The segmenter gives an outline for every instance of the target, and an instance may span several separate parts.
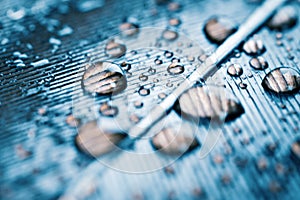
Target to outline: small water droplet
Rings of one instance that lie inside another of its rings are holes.
[[[268,66],[268,62],[266,62],[264,58],[260,56],[258,57],[254,57],[250,59],[249,63],[251,67],[257,70],[263,70],[267,68]]]
[[[185,69],[184,70],[184,66],[177,63],[177,62],[173,62],[175,63],[171,63],[168,67],[167,70],[171,75],[175,75],[183,73]]]
[[[171,18],[171,20],[170,18],[168,22],[170,26],[179,26],[181,23],[180,19],[176,18]]]
[[[88,67],[83,76],[82,81],[82,86],[85,92],[86,92],[93,95],[109,95],[111,94],[120,92],[124,90],[127,86],[127,82],[123,72],[122,71],[119,67],[119,66],[113,63],[107,62],[95,62],[97,63],[92,63],[90,67]]]
[[[203,55],[198,56],[198,60],[201,62],[204,62],[207,58],[208,56],[205,54],[201,54]]]
[[[158,94],[158,98],[162,100],[166,98],[167,97],[166,93],[163,92]]]
[[[232,21],[227,18],[223,17],[214,17],[208,20],[207,20],[203,29],[206,36],[211,42],[219,44],[223,43],[227,38],[237,30],[236,26]]]
[[[146,88],[144,86],[140,87],[140,88],[138,92],[140,96],[146,96],[150,94],[150,89]]]
[[[281,67],[273,70],[267,74],[264,78],[262,82],[262,86],[266,89],[276,93],[287,93],[296,92],[299,90],[300,86],[300,77],[299,72],[291,68],[285,67]]]
[[[98,157],[115,149],[117,144],[123,139],[125,138],[125,134],[121,133],[117,133],[105,132],[100,128],[99,127],[96,121],[92,121],[85,124],[81,127],[80,126],[79,132],[75,139],[77,146],[81,151],[85,153],[93,156]]]
[[[126,47],[125,45],[114,41],[115,40],[110,40],[107,44],[105,48],[105,52],[109,57],[116,58],[123,57],[121,56],[125,55],[126,51]]]
[[[130,70],[131,68],[131,64],[130,64],[126,62],[122,62],[120,65],[125,72],[126,70],[126,72]]]
[[[143,74],[142,74],[140,75],[139,76],[139,80],[142,81],[147,81],[148,80],[148,76],[147,76]]]
[[[163,61],[159,59],[155,59],[154,63],[157,65],[161,65],[163,62]]]
[[[166,58],[170,58],[173,57],[174,54],[172,53],[174,52],[166,51],[165,50],[164,55]]]
[[[247,84],[242,82],[241,83],[240,81],[239,86],[241,89],[246,89],[247,88]]]
[[[292,143],[291,147],[290,152],[291,150],[291,155],[293,159],[299,162],[300,160],[300,138],[298,138]]]
[[[241,76],[243,74],[243,70],[240,64],[234,63],[236,64],[231,64],[227,69],[227,73],[232,76],[237,77]]]
[[[279,10],[267,23],[267,25],[270,29],[277,30],[281,30],[290,28],[296,25],[298,18],[297,10],[292,6],[285,6]]]
[[[208,85],[210,86],[195,86],[188,90],[179,97],[178,102],[175,107],[175,110],[179,113],[184,116],[191,117],[195,119],[209,119],[217,117],[222,117],[224,116],[227,121],[234,119],[244,113],[244,110],[242,106],[235,96],[234,96],[225,89],[226,88],[214,86]]]
[[[263,170],[267,169],[268,165],[268,161],[265,157],[261,157],[257,159],[256,164],[257,167],[259,171],[265,171]]]
[[[173,41],[178,38],[178,33],[174,31],[170,30],[164,30],[162,34],[162,36],[165,40],[172,41]]]
[[[263,54],[266,50],[262,41],[263,40],[255,39],[252,39],[248,40],[248,41],[244,43],[243,48],[244,52],[249,55],[259,55]]]
[[[195,137],[185,135],[182,133],[177,133],[174,129],[170,128],[164,128],[152,138],[152,143],[155,148],[156,149],[163,153],[167,154],[176,155],[180,155],[188,151],[190,151],[196,148],[200,144],[193,138]]]
[[[169,80],[166,85],[168,87],[173,87],[173,82],[172,84]]]
[[[187,57],[187,58],[189,62],[194,62],[195,61],[195,57],[190,55]]]
[[[76,118],[72,115],[68,115],[66,119],[66,123],[71,127],[76,127],[80,125],[80,119]]]
[[[138,100],[134,102],[134,107],[137,108],[142,108],[143,106],[143,102],[142,102]]]
[[[140,117],[135,114],[132,114],[129,118],[131,122],[135,123],[135,124],[139,122],[140,121]]]
[[[99,111],[101,115],[108,117],[115,117],[118,113],[118,108],[115,106],[111,106],[107,103],[104,103],[100,105]]]
[[[168,10],[174,12],[176,12],[180,10],[181,9],[181,5],[177,2],[170,2],[168,5]]]
[[[151,67],[148,69],[148,72],[153,75],[154,74],[156,73],[156,69],[155,69]]]
[[[137,25],[132,23],[126,22],[124,23],[123,23],[119,26],[119,30],[120,30],[123,36],[129,37],[135,35],[139,32],[139,29]]]
[[[153,80],[154,83],[158,83],[159,81],[160,80],[156,78],[154,79]]]

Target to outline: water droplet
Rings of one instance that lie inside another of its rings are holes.
[[[265,48],[263,44],[262,40],[255,39],[252,39],[248,40],[248,41],[244,43],[243,48],[244,52],[249,55],[260,55],[264,53],[266,49]]]
[[[297,22],[298,17],[297,10],[292,6],[286,6],[282,8],[267,22],[267,25],[270,29],[279,30],[287,29],[293,27]]]
[[[82,82],[82,86],[85,92],[89,93],[93,95],[97,94],[98,95],[107,95],[120,92],[124,90],[127,86],[127,82],[123,72],[122,71],[119,67],[119,66],[113,63],[107,62],[95,62],[97,63],[92,63],[90,67],[86,70],[83,76]]]
[[[79,126],[80,122],[80,119],[76,118],[72,115],[68,115],[66,119],[66,123],[71,127],[75,127]]]
[[[158,98],[162,100],[166,98],[168,96],[163,92],[158,94]]]
[[[266,158],[265,157],[261,157],[257,159],[256,165],[259,171],[264,171],[268,166],[268,162]]]
[[[174,52],[166,51],[165,50],[164,55],[166,58],[170,58],[173,57],[174,54],[172,53]]]
[[[198,60],[201,62],[204,62],[207,58],[208,56],[205,54],[201,54],[203,55],[198,56]]]
[[[240,64],[238,64],[234,63],[236,64],[231,64],[227,69],[227,73],[232,76],[237,77],[241,76],[243,74],[243,70]]]
[[[179,113],[184,116],[191,117],[195,119],[209,119],[217,117],[225,117],[225,120],[232,120],[244,113],[244,110],[242,106],[235,96],[228,92],[224,87],[219,87],[210,85],[208,86],[195,86],[188,90],[179,97],[178,102],[175,106],[175,110]]]
[[[96,121],[92,121],[85,124],[81,127],[80,126],[79,132],[75,139],[78,148],[85,153],[96,157],[100,156],[111,151],[115,149],[117,144],[124,138],[125,138],[125,134],[119,133],[111,133],[105,132],[101,129],[98,126],[97,122]]]
[[[290,151],[291,149],[291,155],[293,159],[299,162],[300,160],[300,138],[298,138],[292,143],[291,147]]]
[[[47,59],[43,59],[38,61],[36,61],[29,64],[32,65],[34,67],[40,67],[45,65],[49,63],[49,60]]]
[[[153,75],[154,74],[156,73],[156,69],[155,69],[151,67],[148,69],[148,72]]]
[[[137,101],[134,102],[134,107],[137,108],[142,108],[143,106],[143,102],[137,100]]]
[[[131,64],[124,62],[123,61],[120,65],[124,71],[129,71],[131,68]]]
[[[263,57],[259,56],[260,57],[254,57],[250,59],[249,63],[251,67],[257,70],[263,70],[267,68],[268,66],[268,64]]]
[[[154,83],[158,83],[159,81],[160,80],[156,78],[154,79],[153,80]]]
[[[7,13],[6,13],[9,18],[13,20],[19,20],[23,18],[26,14],[26,12],[25,8],[22,7],[18,9],[11,9],[7,10]]]
[[[162,130],[152,138],[152,143],[155,148],[156,149],[163,153],[164,153],[172,155],[180,155],[188,151],[195,149],[200,144],[193,138],[195,137],[185,135],[182,133],[177,133],[174,129],[170,128],[165,128]]]
[[[126,46],[124,44],[118,43],[113,40],[112,40],[108,42],[105,48],[105,53],[109,56],[113,58],[118,58],[123,56],[124,54],[125,56],[126,50]]]
[[[262,82],[262,86],[266,89],[276,93],[287,93],[296,92],[299,90],[300,86],[300,77],[299,73],[295,70],[291,68],[285,67],[281,67],[273,70],[267,74],[264,78]]]
[[[150,89],[148,89],[143,86],[139,89],[139,91],[138,92],[140,96],[146,96],[150,94]]]
[[[101,115],[108,117],[115,117],[118,113],[118,108],[115,106],[111,106],[107,104],[109,103],[104,103],[100,105],[99,111]]]
[[[127,22],[124,23],[123,23],[119,26],[119,30],[120,30],[123,36],[128,36],[126,37],[132,36],[138,33],[139,31],[138,26],[135,24]]]
[[[135,114],[134,114],[129,117],[130,121],[136,124],[137,123],[140,121],[140,117]]]
[[[161,65],[163,62],[163,61],[159,59],[155,59],[154,63],[157,65]]]
[[[180,74],[184,72],[184,66],[181,65],[176,62],[175,63],[171,63],[168,67],[167,70],[171,75],[175,75]]]
[[[142,81],[147,81],[148,80],[148,76],[147,76],[143,74],[142,73],[139,77],[139,80]]]
[[[65,25],[61,30],[59,30],[57,34],[60,36],[64,36],[71,35],[73,33],[73,29],[69,26]]]
[[[247,88],[247,84],[242,82],[241,83],[240,81],[239,86],[241,89],[246,89]]]
[[[211,42],[219,44],[223,43],[227,38],[237,30],[236,25],[231,21],[227,18],[221,17],[214,17],[208,20],[207,20],[203,29],[206,36]]]
[[[170,18],[168,22],[170,26],[179,26],[181,23],[180,19],[176,18],[171,18],[171,20]]]
[[[166,85],[168,87],[173,87],[173,82],[172,84],[169,80]]]
[[[180,10],[181,9],[181,5],[179,3],[175,2],[170,2],[168,5],[168,10],[174,12],[176,12]]]
[[[195,61],[195,57],[190,55],[187,57],[187,58],[189,62],[194,62]]]
[[[174,31],[170,30],[164,30],[162,34],[162,36],[165,40],[172,41],[178,38],[178,33]]]

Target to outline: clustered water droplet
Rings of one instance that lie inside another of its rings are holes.
[[[262,86],[266,89],[273,92],[278,93],[289,93],[298,91],[300,87],[300,77],[299,72],[294,69],[286,67],[281,67],[273,70],[267,74],[264,78],[262,82]]]
[[[82,82],[82,86],[85,92],[86,92],[93,95],[106,95],[115,94],[124,90],[127,86],[127,80],[119,66],[113,63],[107,62],[95,62],[90,65],[85,72],[83,76]]]

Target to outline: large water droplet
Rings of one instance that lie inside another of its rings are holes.
[[[232,76],[237,77],[241,76],[243,74],[243,70],[240,64],[231,64],[227,69],[227,73]]]
[[[239,116],[245,112],[242,106],[235,96],[234,96],[222,87],[220,87],[209,85],[211,86],[195,86],[188,90],[179,97],[178,102],[175,107],[178,112],[184,116],[191,117],[195,119],[201,118],[204,119],[209,119],[219,117],[221,118],[225,116],[225,120],[231,120]]]
[[[97,94],[98,95],[107,95],[120,92],[124,90],[127,86],[127,82],[123,72],[122,71],[116,64],[108,62],[95,62],[97,63],[92,63],[90,67],[86,70],[83,76],[82,82],[82,86],[85,92],[89,93],[93,95]]]
[[[226,18],[213,17],[207,21],[206,22],[203,30],[206,36],[210,41],[215,43],[220,44],[226,40],[228,36],[229,36],[234,33],[237,29],[234,23],[228,19]]]
[[[266,49],[265,48],[262,41],[263,40],[252,39],[248,40],[248,41],[244,43],[243,48],[244,52],[249,55],[260,55],[264,53]]]
[[[110,40],[107,44],[105,48],[105,52],[109,57],[116,58],[123,57],[121,56],[125,55],[126,51],[126,47],[125,45],[114,41],[115,40]]]
[[[85,124],[81,127],[80,126],[79,132],[75,139],[77,145],[80,150],[87,154],[97,157],[109,152],[115,149],[117,144],[125,137],[125,134],[119,133],[104,132],[104,131],[99,128],[97,123],[96,121],[92,121]]]
[[[260,57],[255,57],[250,59],[249,63],[251,67],[257,70],[263,70],[267,68],[268,67],[268,63],[266,62],[264,58],[259,56]]]
[[[184,72],[184,66],[176,62],[171,63],[168,67],[167,70],[171,75],[175,75],[180,74]]]
[[[298,91],[300,87],[300,77],[299,72],[291,68],[285,67],[281,67],[273,70],[267,74],[264,78],[262,82],[262,86],[266,89],[276,93],[289,93]]]
[[[172,128],[165,128],[162,130],[152,138],[152,143],[155,148],[161,152],[164,153],[172,155],[180,155],[188,151],[195,149],[200,144],[191,136],[185,135],[182,133],[178,133]]]
[[[281,30],[293,27],[297,22],[298,16],[296,8],[292,6],[286,6],[282,8],[267,22],[267,26],[271,29],[277,30]]]

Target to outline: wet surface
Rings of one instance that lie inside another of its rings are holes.
[[[76,1],[40,0],[32,1],[1,1],[0,18],[0,42],[1,46],[0,77],[0,123],[1,127],[0,182],[0,199],[57,199],[63,196],[67,199],[239,199],[244,195],[252,199],[297,199],[299,195],[299,104],[299,2],[292,1],[251,37],[222,64],[217,75],[206,83],[217,85],[228,92],[226,98],[214,99],[214,93],[204,93],[204,98],[197,102],[207,106],[203,110],[198,103],[196,108],[190,109],[194,102],[185,106],[185,112],[202,118],[232,113],[239,104],[245,112],[235,116],[222,127],[222,135],[209,155],[203,158],[200,153],[208,134],[212,135],[201,122],[198,127],[187,119],[181,119],[173,109],[167,112],[166,120],[149,131],[153,137],[138,139],[132,152],[143,153],[155,150],[154,141],[157,148],[167,147],[158,154],[162,159],[171,159],[174,154],[185,153],[170,165],[151,173],[137,175],[118,172],[101,164],[91,167],[98,161],[91,155],[112,157],[117,161],[128,163],[123,156],[115,157],[110,153],[123,138],[129,128],[140,121],[158,103],[166,99],[173,90],[221,43],[261,4],[261,0],[197,1],[170,1],[166,0],[146,1],[106,1],[82,0]],[[180,130],[176,126],[181,120],[197,129],[194,137],[185,137],[189,130],[184,129],[175,142],[166,147],[165,136],[174,136],[174,131],[160,130],[168,122],[173,122],[171,129]],[[139,161],[133,165],[149,165],[152,163]],[[152,31],[144,31],[144,27],[157,27]],[[183,104],[196,97],[197,90]],[[101,62],[112,63],[110,67],[103,67]],[[232,64],[239,64],[243,71],[236,67],[228,67]],[[231,94],[236,98],[230,102]],[[184,153],[189,147],[192,151]],[[208,97],[215,101],[208,101]]]

